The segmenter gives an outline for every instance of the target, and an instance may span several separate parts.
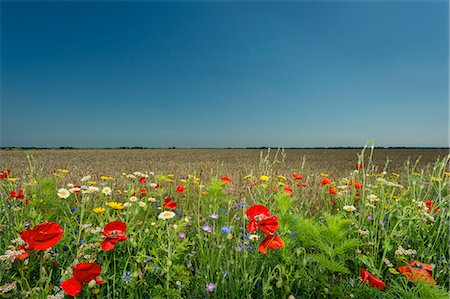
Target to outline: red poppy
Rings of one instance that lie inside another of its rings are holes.
[[[81,186],[77,185],[74,185],[71,189],[71,191],[75,194],[80,194],[81,192]]]
[[[278,191],[279,190],[278,187],[274,186],[271,186],[270,189],[274,191]]]
[[[183,193],[185,191],[186,187],[186,186],[181,185],[176,187],[176,192],[181,193]]]
[[[261,254],[266,254],[268,251],[268,249],[276,249],[283,248],[284,246],[284,241],[280,238],[282,237],[269,235],[264,239],[263,239],[258,248],[259,252],[263,253]]]
[[[326,177],[323,177],[320,184],[321,186],[330,184],[332,183],[331,180]]]
[[[145,179],[147,178],[143,177],[140,177],[139,180],[140,185],[141,184],[145,184]]]
[[[17,193],[14,191],[10,191],[10,195],[7,199],[15,198],[20,199],[24,199],[23,189],[19,189]]]
[[[105,225],[104,230],[101,234],[107,237],[106,238],[101,244],[101,248],[106,251],[112,250],[115,246],[116,243],[127,239],[129,237],[123,233],[125,232],[125,231],[127,227],[125,223],[120,221],[115,221],[109,223]]]
[[[293,179],[296,180],[302,180],[304,177],[302,175],[295,173],[293,174],[292,175]]]
[[[410,280],[414,282],[419,282],[429,284],[436,285],[436,281],[432,278],[431,274],[426,270],[422,268],[418,268],[410,266],[400,266],[399,268],[398,266],[398,271]]]
[[[277,215],[271,216],[269,210],[265,206],[259,205],[254,205],[246,211],[247,216],[252,220],[246,226],[249,232],[255,232],[257,228],[261,229],[266,235],[273,235],[278,228],[278,220]]]
[[[231,179],[226,176],[222,176],[221,179],[221,181],[226,183],[230,183],[233,181]]]
[[[362,189],[363,189],[363,187],[362,183],[356,180],[350,180],[349,184],[350,183],[352,186],[353,184],[355,188],[359,190]]]
[[[431,201],[427,199],[426,199],[423,201],[426,205],[428,213],[429,212],[434,213],[432,214],[436,214],[440,211],[438,210],[440,209],[434,208],[434,203]]]
[[[44,223],[37,225],[32,229],[21,231],[20,235],[23,240],[28,243],[27,251],[40,250],[46,250],[50,248],[58,243],[62,237],[63,233],[62,227],[58,224],[54,222],[44,222]]]
[[[364,282],[369,281],[369,285],[372,287],[379,288],[377,289],[384,290],[386,286],[386,285],[382,280],[375,276],[371,274],[366,270],[364,269],[360,269],[360,274],[363,281],[361,282],[366,283]]]
[[[285,185],[284,188],[285,193],[290,196],[290,194],[291,196],[293,192],[290,185]]]
[[[307,188],[308,186],[308,185],[303,183],[301,184],[297,184],[299,183],[295,184],[298,186],[296,187]]]
[[[329,189],[329,193],[332,194],[337,194],[337,189],[333,187],[330,187]]]
[[[98,284],[103,284],[101,283],[105,282],[97,277],[101,274],[101,265],[94,263],[79,263],[73,267],[73,276],[70,278],[64,281],[60,284],[62,288],[67,294],[71,296],[75,296],[81,292],[83,287],[83,283],[87,283],[93,280]]]
[[[11,170],[7,169],[9,170],[4,171],[6,170],[1,170],[0,173],[0,179],[4,179],[8,178],[8,177],[11,172]]]
[[[161,207],[174,210],[177,208],[176,204],[171,197],[165,199],[165,204]]]
[[[356,167],[354,167],[358,170],[365,168],[364,167],[364,165],[360,163],[356,164]]]
[[[433,270],[432,266],[430,264],[426,264],[422,263],[417,260],[414,260],[409,263],[411,267],[417,268],[432,272]]]
[[[139,193],[140,193],[141,196],[146,195],[148,193],[146,189],[145,188],[141,188]]]

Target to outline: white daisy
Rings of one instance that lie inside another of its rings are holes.
[[[65,199],[69,197],[70,195],[70,194],[69,190],[68,190],[64,188],[60,188],[57,193],[58,197]]]
[[[159,219],[165,220],[173,218],[176,214],[174,212],[170,211],[165,211],[161,213],[158,216]]]

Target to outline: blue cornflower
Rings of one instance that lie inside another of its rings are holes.
[[[222,232],[226,234],[227,234],[231,233],[232,229],[230,226],[223,226],[221,229]]]
[[[129,272],[125,272],[122,277],[122,278],[125,282],[126,283],[127,283],[132,280],[131,273]]]

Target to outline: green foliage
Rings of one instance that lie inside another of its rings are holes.
[[[341,217],[341,216],[324,213],[324,218],[321,222],[310,219],[303,219],[297,215],[290,218],[290,230],[298,233],[296,237],[298,245],[304,247],[307,251],[312,253],[309,256],[312,260],[332,273],[340,273],[347,274],[351,272],[346,265],[347,264],[355,261],[355,250],[359,245],[358,239],[349,237],[349,227],[350,221]]]

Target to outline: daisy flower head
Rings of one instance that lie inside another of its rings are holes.
[[[353,205],[346,205],[342,207],[344,208],[343,209],[346,211],[352,212],[357,210],[356,209]]]
[[[174,212],[170,211],[163,211],[165,212],[161,212],[158,216],[159,219],[165,220],[173,218],[176,214]]]
[[[379,201],[379,199],[376,195],[372,194],[371,194],[367,197],[370,201],[374,202]]]
[[[58,197],[64,199],[68,198],[70,196],[70,192],[66,189],[64,188],[60,188],[57,193]]]
[[[80,181],[83,182],[85,182],[91,179],[92,176],[91,175],[87,175],[87,176],[82,177]]]
[[[104,187],[101,192],[106,196],[110,196],[112,192],[112,189],[109,187]]]

